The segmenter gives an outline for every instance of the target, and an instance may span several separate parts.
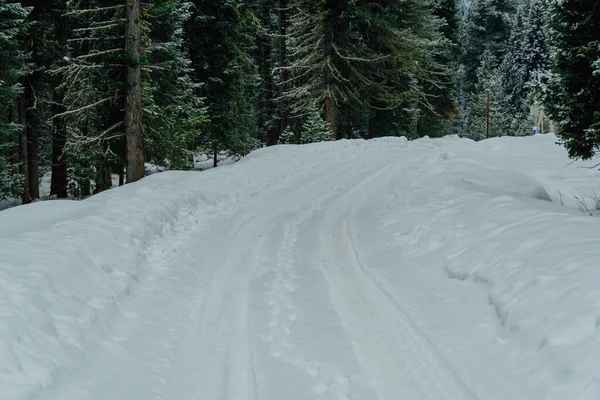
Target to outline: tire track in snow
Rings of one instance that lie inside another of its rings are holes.
[[[229,222],[233,223],[234,230],[217,241],[227,240],[232,250],[224,262],[215,266],[220,270],[212,282],[202,305],[199,320],[202,327],[199,334],[198,353],[202,360],[195,375],[198,389],[190,398],[205,400],[225,399],[230,400],[263,400],[260,372],[257,367],[250,342],[252,338],[248,336],[250,289],[251,284],[268,248],[267,243],[280,243],[275,279],[271,285],[270,294],[266,295],[272,309],[272,319],[269,323],[264,338],[271,336],[272,355],[299,366],[312,376],[317,375],[319,363],[306,357],[290,340],[293,306],[291,302],[291,295],[295,289],[293,282],[294,276],[293,267],[290,263],[292,249],[295,244],[298,224],[313,214],[318,206],[334,194],[328,190],[323,194],[322,189],[335,182],[334,188],[339,187],[352,178],[355,167],[345,164],[349,177],[339,184],[339,170],[330,170],[298,188],[297,181],[274,192],[282,194],[277,208],[264,204],[256,210],[256,199],[245,207],[253,212],[249,214],[239,211],[230,217]],[[284,238],[272,237],[278,224],[284,224]],[[289,209],[298,209],[299,217],[290,220]],[[245,215],[242,221],[234,221],[237,215]],[[306,208],[307,197],[312,203]]]
[[[284,224],[284,231],[274,268],[275,275],[268,290],[264,294],[264,300],[271,310],[271,317],[262,336],[263,341],[268,344],[272,356],[285,362],[298,367],[313,379],[312,398],[317,399],[323,399],[329,394],[338,400],[349,399],[348,386],[348,379],[339,373],[336,368],[308,355],[301,347],[294,343],[291,336],[297,316],[292,297],[297,288],[295,281],[297,276],[294,270],[295,259],[294,251],[298,241],[299,226],[312,217],[324,204],[337,194],[338,190],[343,187],[356,176],[356,166],[345,169],[345,173],[355,172],[342,181],[329,186],[318,183],[318,188],[328,187],[329,189],[315,197],[298,212],[296,216]],[[340,171],[334,174],[335,179]]]
[[[352,336],[355,353],[363,368],[370,373],[370,380],[380,400],[394,400],[407,398],[412,400],[467,399],[477,399],[408,317],[390,295],[386,293],[364,266],[357,254],[350,231],[349,220],[356,212],[359,206],[367,200],[375,188],[387,183],[386,176],[392,167],[397,167],[398,163],[392,163],[374,173],[359,183],[351,190],[343,194],[339,200],[330,206],[320,229],[321,255],[320,267],[325,278],[328,282],[333,303]]]

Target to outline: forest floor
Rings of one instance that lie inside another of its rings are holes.
[[[600,193],[600,172],[588,163],[570,163],[553,135],[494,139],[478,143],[453,137],[408,142],[401,137],[260,149],[236,164],[204,172],[165,172],[79,202],[47,201],[0,212],[0,399],[5,400],[147,400],[152,399],[187,400],[432,400],[455,399],[516,400],[600,399],[600,224],[594,192]]]

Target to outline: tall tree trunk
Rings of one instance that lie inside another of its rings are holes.
[[[214,168],[218,167],[218,149],[216,145],[214,145],[213,150],[213,166]]]
[[[266,127],[267,131],[266,138],[266,146],[272,146],[277,144],[280,134],[279,130],[280,128],[279,124],[272,123],[274,121],[276,108],[274,99],[275,93],[275,84],[273,78],[271,65],[272,49],[270,29],[269,29],[267,34],[263,37],[263,50],[262,61],[263,63],[261,71],[264,84],[264,94],[266,113]],[[262,13],[262,26],[269,26],[270,15],[271,11],[268,2],[265,2]]]
[[[487,93],[486,113],[486,138],[489,138],[490,136],[490,91],[488,88]]]
[[[24,122],[27,139],[27,150],[28,172],[29,194],[32,200],[40,199],[39,184],[39,168],[38,139],[40,136],[41,126],[38,105],[38,93],[42,85],[43,71],[39,68],[45,68],[43,63],[37,65],[31,74],[24,79],[25,118]],[[54,2],[39,0],[29,0],[21,3],[34,8],[28,17],[29,21],[33,22],[32,28],[29,32],[27,41],[29,49],[31,53],[32,60],[39,60],[43,54],[45,46],[45,36],[49,14]]]
[[[110,166],[108,162],[103,162],[97,169],[96,177],[95,181],[96,183],[94,193],[95,194],[108,190],[112,188],[112,173]]]
[[[125,146],[121,146],[122,151],[118,161],[117,162],[118,168],[119,168],[118,172],[119,180],[119,186],[123,186],[125,183],[126,158],[126,150]]]
[[[90,178],[87,174],[83,174],[86,176],[79,180],[80,195],[83,199],[91,195],[91,185]],[[86,121],[84,125],[83,125],[81,129],[82,133],[82,136],[87,137],[89,136],[89,121]]]
[[[279,67],[283,67],[287,65],[287,47],[286,43],[287,35],[287,14],[288,0],[278,0],[278,16],[279,38],[278,42],[279,48]],[[279,106],[280,118],[279,136],[284,132],[288,125],[288,122],[285,104],[282,99]],[[285,92],[288,78],[287,70],[283,69],[282,68],[280,77],[281,81],[281,92]]]
[[[145,172],[144,167],[144,157],[142,143],[142,108],[141,77],[140,54],[140,0],[125,0],[126,10],[126,16],[125,53],[127,58],[125,116],[125,132],[127,144],[127,183],[135,182],[144,177]]]
[[[83,198],[85,198],[91,195],[91,185],[89,180],[85,179],[80,182],[81,196]]]
[[[39,85],[40,79],[39,72],[35,71],[25,81],[24,95],[26,100],[25,129],[27,140],[27,152],[28,172],[29,194],[32,201],[40,198],[39,185],[38,139],[40,127],[39,118],[37,114],[37,98],[36,89]]]
[[[374,122],[374,118],[370,117],[368,117],[368,132],[367,137],[368,139],[372,139],[376,137],[375,126]]]
[[[58,198],[64,198],[68,197],[68,162],[65,150],[67,139],[67,122],[65,118],[61,117],[57,117],[52,120],[53,124],[52,141],[52,159],[51,182],[51,188],[50,195],[54,195]],[[53,115],[57,115],[66,111],[66,107],[63,105],[64,97],[62,91],[55,90],[54,95],[54,104],[52,108]],[[57,80],[57,84],[60,82]]]
[[[323,57],[325,64],[324,70],[325,100],[325,116],[331,130],[336,138],[338,140],[338,108],[334,94],[335,88],[335,83],[328,64],[332,64],[334,61],[333,56],[334,24],[336,16],[334,12],[335,7],[332,0],[325,2],[325,16],[323,20],[324,28],[324,38]]]
[[[68,195],[68,162],[65,149],[67,138],[67,122],[65,118],[53,118],[52,147],[51,194],[59,198],[66,198]],[[55,10],[53,14],[53,18],[56,35],[56,40],[57,46],[56,51],[57,59],[65,55],[67,40],[67,30],[66,19],[63,15],[65,7],[65,0],[54,1]],[[64,93],[60,90],[54,90],[53,98],[52,115],[60,114],[66,111],[64,104]],[[59,77],[54,80],[54,87],[58,87],[61,82],[61,78]]]
[[[27,137],[26,118],[26,102],[23,94],[19,99],[19,122],[22,126],[19,137],[21,165],[20,166],[20,173],[22,174],[23,178],[22,204],[28,204],[32,201],[29,190],[30,186],[29,182],[28,161]]]
[[[65,118],[55,118],[53,122],[52,153],[51,195],[55,195],[58,198],[66,198],[68,195],[68,166],[67,157],[65,153],[65,148],[67,137],[67,124]],[[54,115],[65,111],[64,106],[58,104],[54,106]]]

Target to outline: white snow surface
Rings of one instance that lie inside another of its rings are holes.
[[[165,172],[80,202],[51,200],[0,212],[0,400],[150,400],[402,400],[465,399],[508,400],[594,400],[600,399],[600,220],[595,216],[594,190],[600,194],[600,172],[569,161],[553,135],[494,139],[478,143],[453,137],[407,142],[403,137],[260,149],[236,164],[204,172]],[[582,213],[577,197],[587,205]]]

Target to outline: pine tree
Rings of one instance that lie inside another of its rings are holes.
[[[295,132],[290,128],[292,127],[288,125],[281,135],[279,141],[284,144],[295,144],[297,141]]]
[[[148,19],[150,26],[149,40],[150,52],[147,68],[152,72],[150,82],[144,86],[145,133],[144,145],[148,162],[169,169],[189,169],[193,167],[193,155],[191,151],[194,141],[199,138],[207,123],[206,109],[200,96],[202,85],[192,79],[193,70],[184,39],[184,26],[191,17],[192,2],[173,0],[154,0],[153,7],[149,9]]]
[[[291,108],[292,115],[299,117],[306,115],[315,100],[324,106],[327,121],[334,134],[338,133],[340,104],[349,104],[356,99],[355,90],[347,76],[348,63],[351,57],[360,55],[355,48],[356,40],[352,40],[351,34],[348,30],[348,20],[342,16],[349,6],[347,1],[293,0],[291,4],[292,11],[287,46],[291,57],[290,65],[284,68],[289,72],[288,86],[284,95]]]
[[[462,45],[461,64],[459,76],[460,84],[460,104],[462,109],[461,122],[461,134],[470,137],[478,137],[481,133],[468,131],[474,126],[471,120],[479,114],[479,110],[475,111],[470,109],[476,104],[480,104],[483,95],[487,98],[487,94],[481,93],[478,77],[483,61],[482,57],[486,53],[487,61],[491,65],[485,67],[486,70],[496,70],[500,65],[505,55],[511,32],[511,16],[514,11],[513,1],[509,0],[474,0],[470,5],[464,19],[461,40]]]
[[[417,137],[417,117],[422,109],[435,113],[432,101],[435,96],[433,88],[447,89],[442,81],[447,77],[445,67],[439,62],[443,55],[452,46],[440,32],[444,22],[434,15],[438,5],[435,1],[413,1],[402,2],[389,1],[382,3],[380,7],[374,7],[368,2],[362,3],[362,9],[358,16],[363,18],[355,23],[362,27],[365,46],[382,60],[375,63],[364,63],[360,65],[365,71],[368,81],[366,87],[360,89],[369,95],[365,103],[369,108],[368,137],[392,135]]]
[[[306,120],[303,124],[300,139],[300,143],[303,144],[313,143],[333,140],[335,137],[329,126],[328,122],[323,119],[317,108],[313,106]]]
[[[206,122],[206,113],[200,98],[200,86],[191,79],[191,62],[185,46],[183,32],[184,25],[191,16],[191,3],[179,0],[153,0],[145,3],[110,0],[90,0],[68,4],[74,32],[66,64],[54,70],[63,76],[65,110],[53,118],[70,121],[71,127],[66,147],[72,172],[82,195],[87,193],[87,182],[94,180],[96,192],[110,188],[112,184],[111,174],[116,171],[120,176],[120,184],[125,183],[124,170],[128,171],[126,182],[133,182],[143,177],[145,160],[169,168],[185,169],[193,167],[191,146]]]
[[[127,175],[127,182],[131,183],[143,178],[145,174],[143,145],[142,140],[142,123],[143,118],[142,109],[142,73],[141,68],[142,62],[141,58],[142,36],[142,20],[140,4],[140,0],[125,0],[125,17],[126,23],[125,36],[124,62],[126,71],[125,76],[125,90],[124,121],[126,145]]]
[[[481,60],[481,64],[477,72],[477,81],[476,94],[472,97],[468,125],[469,137],[476,140],[481,140],[488,136],[487,127],[488,115],[488,98],[489,100],[489,137],[502,136],[506,135],[508,127],[502,102],[503,96],[500,80],[500,72],[497,66],[497,60],[492,52],[489,50],[484,53]]]
[[[24,50],[24,46],[20,39],[23,35],[23,30],[27,28],[25,21],[30,11],[19,3],[0,0],[0,54],[3,54],[0,58],[0,199],[13,196],[17,196],[22,194],[21,188],[23,184],[23,175],[19,173],[20,160],[19,155],[19,134],[23,129],[17,116],[17,109],[16,102],[23,89],[19,82],[28,72],[28,55]]]
[[[136,58],[134,53],[130,58],[125,52],[126,14],[126,4],[116,0],[84,0],[76,2],[68,1],[65,15],[68,19],[72,31],[68,50],[63,63],[51,72],[62,77],[63,82],[59,88],[63,96],[64,111],[54,115],[54,119],[69,125],[69,133],[65,146],[69,161],[70,191],[77,196],[88,196],[91,190],[90,183],[94,182],[94,191],[98,192],[112,187],[111,173],[123,167],[121,160],[127,158],[125,134],[125,90],[132,87],[126,82],[128,66]]]
[[[510,126],[508,134],[514,134],[523,128],[523,121],[529,116],[529,100],[528,91],[526,86],[527,80],[527,70],[525,64],[526,60],[529,56],[523,47],[526,41],[527,19],[527,3],[521,3],[518,8],[514,19],[506,55],[500,67],[501,75],[501,84],[503,92],[503,102],[506,113],[510,122]]]
[[[535,101],[534,96],[539,90],[539,85],[543,84],[543,77],[547,74],[548,62],[548,52],[544,28],[546,21],[545,0],[531,0],[520,4],[514,21],[507,54],[501,66],[501,77],[504,96],[504,107],[507,116],[510,121],[510,134],[531,129],[527,124],[530,116],[530,108]]]
[[[284,132],[289,126],[289,120],[288,116],[289,112],[287,104],[281,95],[287,90],[288,72],[286,68],[288,65],[288,51],[287,47],[288,33],[288,25],[289,13],[288,0],[277,0],[277,27],[278,31],[276,59],[275,78],[275,82],[277,93],[276,102],[278,110],[279,122],[279,132]]]
[[[52,119],[51,168],[51,188],[50,195],[59,198],[66,198],[68,195],[68,157],[65,150],[68,133],[66,118],[57,117]],[[50,65],[50,71],[59,67],[61,62],[67,55],[67,43],[69,31],[68,24],[68,19],[63,17],[66,11],[66,0],[53,1],[54,7],[52,10],[52,19],[53,29],[51,50],[52,54]],[[61,114],[66,111],[64,104],[64,95],[61,85],[61,76],[53,75],[50,74],[52,91],[51,99],[52,107],[51,112],[52,116]]]
[[[186,45],[189,49],[193,67],[195,80],[203,83],[201,91],[211,121],[197,142],[201,150],[213,157],[213,165],[217,167],[219,154],[223,152],[233,156],[243,155],[260,145],[257,140],[258,99],[260,79],[253,57],[255,50],[255,40],[260,28],[255,16],[246,2],[232,3],[225,0],[195,0],[191,18],[186,27]]]
[[[273,70],[281,65],[281,59],[278,55],[278,51],[285,51],[280,48],[279,44],[283,38],[277,38],[279,18],[277,14],[278,1],[274,0],[261,0],[254,3],[253,12],[259,17],[261,26],[257,36],[256,57],[261,81],[258,114],[258,130],[261,140],[265,142],[268,147],[276,144],[280,135],[281,129],[281,112],[277,112],[279,92],[276,85],[278,78]]]
[[[494,58],[496,64],[499,65],[505,53],[511,32],[511,15],[513,11],[513,4],[511,0],[474,0],[469,7],[464,19],[461,42],[463,46],[462,63],[464,67],[463,91],[468,95],[473,92],[477,83],[477,73],[482,61],[482,56],[487,49]]]
[[[24,138],[27,144],[26,162],[27,166],[27,188],[23,187],[23,192],[28,194],[33,201],[48,193],[40,193],[40,180],[45,173],[52,170],[53,174],[51,194],[66,198],[66,162],[60,158],[63,153],[58,136],[65,136],[64,131],[67,127],[62,122],[52,123],[52,114],[60,112],[58,105],[63,102],[56,87],[61,83],[48,73],[65,54],[64,50],[66,43],[66,19],[62,17],[65,7],[65,1],[26,0],[22,2],[32,8],[25,22],[28,28],[23,37],[25,48],[31,55],[30,72],[22,78],[24,90],[20,102],[23,109]],[[61,174],[62,189],[57,190],[57,180]],[[25,162],[24,152],[21,160]],[[57,145],[54,151],[53,142]]]
[[[420,106],[417,124],[417,136],[427,135],[431,137],[441,136],[447,134],[452,120],[458,113],[456,78],[454,72],[457,68],[459,49],[459,6],[457,0],[437,0],[434,9],[434,14],[442,20],[443,24],[440,29],[444,40],[440,40],[436,46],[435,59],[439,64],[437,81],[433,82],[424,81],[423,86],[428,100],[426,106]]]
[[[549,19],[551,44],[552,48],[550,81],[544,103],[553,118],[557,123],[558,133],[570,156],[579,158],[588,159],[594,156],[600,147],[600,75],[598,71],[598,62],[600,58],[600,27],[597,22],[600,17],[600,4],[593,0],[567,0],[559,2],[554,2],[551,7],[551,15]]]
[[[390,1],[375,3],[367,1],[341,2],[310,0],[295,0],[288,38],[288,46],[291,55],[290,66],[286,68],[290,73],[289,87],[284,96],[290,102],[292,115],[306,115],[315,100],[323,105],[326,119],[337,138],[348,136],[357,129],[361,131],[366,124],[369,136],[390,134],[388,124],[371,124],[375,122],[399,120],[407,121],[411,117],[406,112],[410,104],[422,104],[429,106],[423,83],[438,84],[445,68],[435,58],[441,39],[440,33],[441,21],[432,14],[432,2],[428,0]]]

